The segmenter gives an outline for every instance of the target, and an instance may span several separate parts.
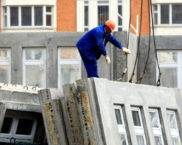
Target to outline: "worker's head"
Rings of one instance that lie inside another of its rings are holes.
[[[115,22],[111,20],[107,20],[105,23],[106,29],[106,33],[112,33],[110,32],[114,31],[115,27]]]

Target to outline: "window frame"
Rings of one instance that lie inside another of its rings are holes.
[[[175,129],[171,129],[168,123],[167,125],[168,129],[170,130],[170,134],[171,140],[172,141],[173,136],[174,138],[178,138],[178,140],[180,144],[181,145],[182,144],[181,141],[180,133],[178,127],[179,129],[178,125],[177,114],[175,110],[171,110],[167,109],[166,112],[167,115],[168,113],[174,115],[175,117],[175,123],[177,128]],[[166,121],[168,122],[168,120]]]
[[[137,111],[139,115],[140,123],[141,121],[141,126],[135,126],[134,123],[134,121],[133,124],[136,137],[137,140],[137,134],[139,136],[143,136],[144,141],[144,145],[147,145],[145,133],[145,129],[144,129],[142,116],[141,112],[141,108],[139,107],[131,107],[131,114],[133,110],[134,111]],[[133,120],[133,116],[132,115],[132,120]]]
[[[153,133],[154,137],[154,141],[156,136],[161,138],[162,144],[163,145],[164,145],[164,139],[162,129],[161,122],[159,116],[160,118],[159,114],[159,110],[155,108],[156,109],[152,108],[149,108],[149,115],[150,117],[150,112],[157,113],[157,118],[158,116],[157,121],[159,127],[152,127],[152,124],[151,123],[152,123],[150,119],[150,122]]]
[[[79,65],[80,67],[80,72],[81,70],[80,75],[82,76],[81,60],[81,57],[80,57],[77,59],[61,59],[60,55],[61,53],[61,49],[63,48],[67,48],[67,46],[59,46],[58,49],[58,88],[61,88],[62,90],[62,85],[61,81],[62,83],[61,70],[61,66],[62,64],[71,65]],[[76,48],[71,46],[69,47],[68,45],[68,48],[78,49]],[[79,53],[78,55],[80,55]]]
[[[8,59],[4,60],[0,60],[0,65],[5,66],[9,66],[8,73],[9,71],[8,76],[8,78],[7,83],[11,83],[11,49],[9,48],[0,48],[0,50],[7,50],[8,55],[9,57],[9,61]]]
[[[88,31],[89,29],[89,0],[84,0],[84,31]],[[88,10],[88,25],[85,25],[86,21],[85,22],[85,17],[86,13],[85,15],[85,10],[86,6]]]
[[[153,5],[157,5],[158,10],[156,11],[154,11],[154,7],[153,9],[153,14],[152,15],[154,19],[154,14],[157,14],[158,19],[158,23],[156,25],[154,22],[154,26],[156,26],[161,27],[159,26],[164,27],[169,27],[167,26],[173,27],[171,26],[176,27],[177,26],[178,27],[182,27],[182,23],[180,24],[174,24],[172,21],[172,5],[175,4],[181,4],[182,6],[182,3],[153,3],[152,6],[153,7],[155,6]],[[169,5],[169,24],[161,24],[161,6],[162,4],[166,4]]]
[[[123,107],[124,106],[118,105],[114,105],[114,111],[115,113],[115,109],[119,109],[121,116],[122,124],[117,124],[117,120],[116,118],[116,123],[118,128],[118,131],[120,135],[125,135],[126,143],[126,145],[129,145],[128,141],[128,137],[126,131],[126,125],[123,113],[124,113],[123,110],[124,112]],[[115,116],[116,117],[116,113]]]
[[[119,6],[121,6],[122,9],[122,15],[119,14],[119,12],[118,12],[118,15],[120,15],[120,16],[118,16],[118,30],[117,31],[120,31],[119,29],[121,29],[121,32],[123,30],[123,19],[121,17],[123,17],[123,0],[118,0],[118,5],[117,6],[118,6],[118,11],[119,11]],[[119,19],[121,19],[122,22],[122,25],[119,25]],[[122,16],[120,17],[120,16]]]
[[[43,65],[43,69],[45,70],[45,78],[44,80],[45,82],[43,83],[44,85],[40,87],[46,87],[46,53],[46,48],[41,47],[37,47],[37,48],[23,48],[23,82],[22,80],[23,84],[23,85],[27,85],[26,82],[26,66],[32,65],[33,66],[38,66]],[[27,49],[30,50],[34,50],[38,49],[43,51],[43,60],[26,60],[26,51]]]
[[[33,28],[48,28],[53,29],[54,25],[54,6],[52,5],[32,5],[28,6],[24,5],[20,6],[16,6],[12,5],[13,6],[3,6],[3,22],[5,19],[4,10],[6,7],[7,11],[7,27],[6,25],[5,27],[3,23],[3,28],[6,29],[16,29]],[[22,23],[22,15],[21,17],[22,11],[22,7],[30,7],[31,9],[31,25],[29,26],[23,26]],[[16,26],[12,26],[10,23],[10,18],[11,16],[10,11],[10,7],[18,7],[18,25]],[[35,7],[42,7],[42,25],[35,25]],[[49,15],[51,16],[51,26],[47,26],[46,23],[46,16]],[[46,12],[46,8],[49,7],[51,7],[51,12]]]
[[[97,0],[97,25],[101,25],[99,23],[99,18],[98,16],[99,12],[98,14],[99,10],[98,12],[99,6],[107,6],[108,8],[108,20],[110,17],[110,7],[109,0]]]
[[[177,59],[176,63],[167,64],[167,63],[165,64],[161,64],[159,61],[159,67],[162,68],[176,68],[177,72],[176,78],[177,82],[177,88],[182,88],[182,51],[180,50],[158,50],[157,53],[164,52],[175,52],[177,55]],[[156,67],[157,72],[156,70],[156,78],[158,78],[158,70]]]
[[[4,142],[8,142],[9,143],[11,138],[13,137],[14,138],[17,140],[23,141],[24,139],[27,143],[27,141],[29,142],[33,142],[34,137],[38,123],[36,119],[31,116],[25,115],[27,116],[22,116],[16,115],[16,112],[15,114],[7,115],[4,117],[9,117],[13,119],[10,130],[10,133],[0,133],[0,141]],[[33,120],[33,126],[32,124],[31,134],[29,135],[16,134],[17,129],[18,125],[18,121],[21,119],[28,119]]]

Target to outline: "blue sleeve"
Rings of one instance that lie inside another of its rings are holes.
[[[104,43],[103,36],[101,35],[103,35],[100,31],[96,29],[93,34],[94,34],[94,35],[96,42],[98,48],[102,55],[106,56],[107,54]]]
[[[107,36],[109,38],[107,38],[109,42],[110,42],[115,46],[121,49],[123,48],[123,47],[119,41],[117,40],[111,35],[111,34]]]

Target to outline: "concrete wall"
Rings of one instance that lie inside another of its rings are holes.
[[[9,34],[5,33],[0,33],[0,48],[11,48],[11,83],[16,84],[22,84],[22,74],[23,69],[22,58],[22,48],[46,48],[46,57],[47,55],[46,62],[46,87],[56,88],[58,84],[57,82],[58,80],[58,47],[62,47],[67,46],[75,47],[76,42],[82,35],[82,33],[13,33]],[[134,66],[136,58],[137,48],[137,43],[138,39],[136,35],[130,34],[129,41],[129,47],[133,53],[127,56],[119,49],[115,48],[112,44],[108,44],[106,48],[111,58],[111,65],[107,65],[103,56],[99,61],[98,66],[100,77],[107,78],[112,80],[116,80],[127,81],[130,79]],[[141,37],[139,52],[138,63],[134,72],[133,82],[136,82],[142,75],[146,61],[147,57],[148,49],[148,37]],[[181,50],[181,36],[156,36],[156,44],[158,50]],[[149,60],[147,66],[146,72],[143,78],[142,83],[147,84],[156,85],[156,61],[154,45],[151,38],[151,48],[149,56]],[[126,48],[128,42],[127,37],[127,33],[123,32],[121,33],[114,33],[114,35]],[[85,70],[82,64],[82,78],[86,78]],[[123,75],[123,73],[126,68],[128,68],[128,72]]]
[[[28,48],[46,48],[46,87],[55,88],[57,88],[58,82],[57,84],[58,78],[58,47],[62,47],[66,46],[75,47],[77,40],[81,37],[82,33],[1,33],[0,36],[0,48],[10,48],[11,50],[11,83],[14,84],[22,84],[23,78],[23,73],[22,50]],[[114,46],[109,44],[107,47],[107,50],[113,60],[112,61],[113,65],[107,65],[104,58],[101,58],[98,65],[100,77],[108,78],[109,79],[113,79],[114,73],[116,68],[112,66],[115,65],[115,59],[119,59],[117,60],[120,61],[119,58],[116,58],[113,53],[117,53],[115,52],[114,52],[116,49],[112,47]],[[121,35],[116,36],[120,40],[121,40],[124,45],[125,43],[125,34],[121,32]],[[82,76],[85,77],[84,67],[82,67],[83,72]],[[116,50],[120,52],[119,53],[118,56],[122,51],[121,50]]]
[[[0,38],[0,48],[11,48],[11,79],[12,77],[11,82],[13,84],[22,84],[22,73],[23,69],[22,58],[22,52],[23,48],[46,48],[46,57],[47,55],[46,62],[46,87],[49,87],[56,88],[58,83],[57,84],[57,79],[58,73],[57,75],[58,70],[57,65],[58,67],[58,47],[71,46],[75,46],[75,44],[77,40],[80,36],[82,34],[76,33],[8,33],[10,34],[5,33],[1,33]]]

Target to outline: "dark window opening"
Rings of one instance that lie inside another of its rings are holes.
[[[33,124],[34,121],[30,119],[20,119],[19,118],[18,125],[17,129],[16,134],[29,135],[30,135],[32,130]]]
[[[43,24],[43,7],[35,7],[34,12],[35,10],[35,15],[34,13],[35,17],[34,15],[35,20],[33,21],[35,21],[35,25],[38,26],[44,25]]]
[[[102,25],[106,22],[105,21],[109,19],[109,6],[98,6],[98,25]]]
[[[136,126],[141,126],[140,117],[139,116],[139,112],[137,111],[132,111],[132,115],[134,124]]]
[[[115,109],[115,113],[117,122],[117,124],[122,124],[122,120],[120,110],[119,109]]]
[[[169,24],[169,5],[167,4],[162,4],[161,7],[161,24]]]
[[[10,7],[10,25],[13,26],[18,26],[18,7]]]
[[[51,15],[47,15],[46,18],[46,26],[51,26],[52,24],[52,19]]]
[[[6,133],[6,134],[10,133],[13,120],[13,118],[7,117],[5,117],[3,123],[2,130],[1,128],[1,133]]]
[[[173,4],[172,7],[172,23],[175,24],[182,24],[182,4]]]
[[[21,13],[22,19],[22,26],[31,26],[32,24],[31,25],[32,21],[31,8],[32,7],[22,7],[22,15]]]

